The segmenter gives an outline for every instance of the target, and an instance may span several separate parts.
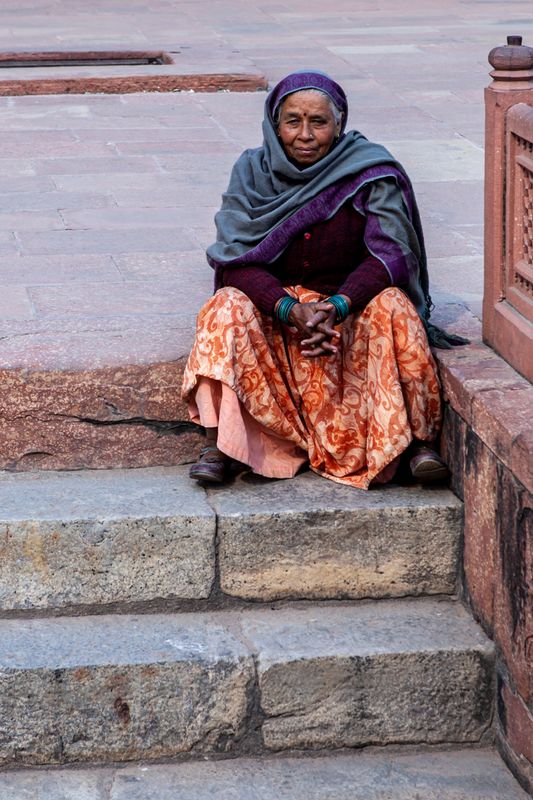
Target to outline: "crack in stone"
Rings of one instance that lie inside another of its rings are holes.
[[[187,432],[202,432],[198,425],[189,421],[176,420],[166,421],[153,419],[149,419],[142,417],[130,417],[126,419],[110,420],[101,420],[87,417],[58,414],[54,416],[72,420],[98,427],[132,425],[146,427],[161,435],[175,434],[176,435]]]

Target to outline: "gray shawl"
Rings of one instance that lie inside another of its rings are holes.
[[[323,73],[298,72],[286,77],[271,92],[266,101],[263,128],[264,143],[261,147],[244,151],[233,167],[228,188],[224,194],[221,208],[215,216],[217,239],[207,250],[208,261],[215,270],[215,287],[220,286],[221,272],[229,267],[274,262],[295,236],[311,224],[329,219],[349,197],[359,212],[366,216],[365,243],[369,252],[379,258],[387,269],[393,284],[404,286],[426,325],[431,342],[441,347],[461,343],[428,323],[431,307],[423,234],[412,186],[403,168],[383,146],[369,141],[358,131],[344,132],[347,115],[347,101],[342,88]],[[286,95],[305,88],[317,88],[329,95],[344,115],[340,138],[322,160],[301,169],[288,158],[278,137],[274,120],[276,109]]]

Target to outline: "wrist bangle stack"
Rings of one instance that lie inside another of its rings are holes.
[[[294,298],[288,295],[281,298],[277,305],[275,313],[277,317],[282,323],[287,324],[289,323],[289,316],[292,309],[299,302]]]
[[[337,313],[336,320],[337,323],[343,322],[350,314],[350,307],[346,299],[342,296],[337,294],[329,297],[324,301],[332,304],[335,308]]]

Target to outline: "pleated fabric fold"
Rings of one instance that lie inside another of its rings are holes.
[[[307,460],[312,470],[329,479],[366,490],[372,482],[384,482],[392,477],[401,455],[414,438],[431,443],[438,434],[441,422],[440,389],[436,366],[428,344],[425,329],[410,299],[398,288],[388,288],[373,299],[359,315],[351,315],[339,328],[338,354],[311,359],[302,355],[299,337],[276,319],[260,313],[245,294],[230,286],[219,290],[200,310],[195,341],[186,366],[182,390],[192,420],[207,427],[218,427],[218,448],[227,455],[250,466],[256,474],[278,478],[291,478]],[[302,302],[319,301],[324,296],[297,285],[286,290]]]

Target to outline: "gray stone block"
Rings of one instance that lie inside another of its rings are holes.
[[[0,763],[55,763],[78,761],[108,761],[167,756],[183,752],[226,751],[244,733],[250,687],[254,674],[253,662],[245,647],[216,620],[196,614],[186,615],[109,616],[46,620],[0,621]]]
[[[492,645],[462,607],[447,600],[396,600],[342,606],[289,607],[282,609],[249,609],[202,614],[85,617],[0,621],[0,764],[38,764],[91,761],[120,761],[176,755],[236,752],[243,736],[247,747],[272,750],[337,748],[371,744],[462,742],[478,742],[490,723],[491,701]]]
[[[221,491],[210,491],[210,499],[218,519],[220,573],[221,588],[227,594],[247,599],[267,601],[283,598],[341,599],[452,593],[455,589],[462,528],[462,503],[450,492],[444,488],[386,487],[366,492],[339,485],[308,472],[290,481],[267,481],[246,477]]]
[[[215,515],[207,504],[204,491],[190,481],[182,468],[95,471],[56,473],[0,474],[0,608],[4,610],[37,608],[51,609],[69,606],[150,601],[163,598],[196,599],[209,596],[215,573]]]
[[[259,611],[242,617],[243,632],[257,653],[261,709],[264,714],[263,733],[265,746],[273,750],[351,747],[369,744],[463,742],[478,742],[490,724],[492,700],[493,645],[459,604],[426,599],[371,602],[356,606]]]
[[[205,764],[174,765],[165,767],[127,769],[117,775],[109,800],[230,800],[422,800],[526,800],[526,795],[520,789],[497,755],[491,751],[408,754],[355,754],[313,759],[243,760]]]
[[[109,800],[109,789],[113,781],[114,773],[112,769],[101,768],[97,769],[60,770],[56,769],[22,770],[11,771],[0,774],[0,797],[4,800]]]
[[[105,769],[57,771],[46,770],[32,771],[25,770],[0,774],[0,795],[3,800],[214,800],[346,800],[472,800],[526,800],[527,796],[520,788],[495,752],[490,750],[455,750],[444,752],[437,751],[403,754],[386,752],[376,753],[355,753],[315,758],[253,759],[249,758],[212,762],[152,765],[143,764],[113,771]]]

